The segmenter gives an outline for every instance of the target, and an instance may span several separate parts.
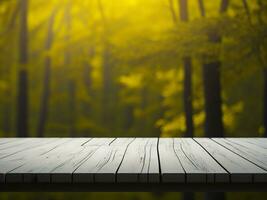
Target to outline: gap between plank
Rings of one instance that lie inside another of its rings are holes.
[[[80,145],[83,146],[93,139],[94,138],[91,138],[82,144]]]
[[[231,173],[218,161],[216,161],[218,160],[214,158],[204,147],[193,138],[192,137],[193,141],[194,141],[202,148],[211,156],[211,159],[212,157],[215,161],[216,162],[228,173],[229,177],[229,182],[231,183],[232,182],[231,179]],[[216,175],[215,173],[214,182],[216,182]],[[212,140],[209,138],[212,142],[214,140]]]
[[[121,161],[116,171],[115,176],[115,183],[117,183],[117,175],[121,165],[124,159],[126,153],[129,146],[136,138],[134,138],[126,147],[126,148]]]
[[[96,147],[96,149],[92,150],[92,152],[88,154],[83,158],[81,160],[78,165],[73,171],[71,174],[71,181],[73,184],[73,176],[75,172],[76,170],[77,172],[77,169],[83,165],[89,158],[90,160],[91,155],[92,157],[93,155],[97,150],[101,148],[101,144],[100,146]],[[83,147],[85,148],[81,151],[83,151],[88,147]],[[93,178],[94,180],[94,177]]]
[[[162,182],[162,178],[161,167],[160,159],[159,148],[159,142],[160,138],[158,138],[157,143],[157,152],[158,158],[159,172],[160,184]]]
[[[228,150],[242,158],[251,163],[264,170],[265,171],[267,171],[266,169],[260,166],[252,161],[251,161],[245,157],[236,152],[233,151],[227,147],[222,144],[218,143],[218,142],[211,138],[212,141],[227,149]],[[254,178],[254,174],[252,177]],[[227,141],[229,142],[228,139]],[[230,145],[232,146],[231,143]]]

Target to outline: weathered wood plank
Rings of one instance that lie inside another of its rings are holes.
[[[175,138],[174,141],[174,148],[177,155],[186,173],[186,182],[191,183],[204,183],[209,182],[207,183],[221,182],[219,183],[225,182],[229,182],[229,175],[208,153],[198,144],[191,138]]]
[[[21,141],[20,140],[24,138],[19,139],[17,138],[0,138],[0,145],[2,147],[1,145],[4,145],[9,143]]]
[[[30,161],[27,165],[21,167],[11,172],[16,173],[27,175],[31,174],[31,177],[36,177],[38,182],[46,183],[47,182],[64,183],[68,183],[72,182],[72,175],[73,171],[77,168],[89,157],[94,153],[96,149],[104,146],[102,145],[107,145],[115,139],[113,138],[95,138],[91,139],[81,138],[73,138],[71,142],[65,144],[54,150],[47,153],[35,159]]]
[[[196,141],[207,150],[212,157],[217,160],[217,162],[221,164],[230,174],[231,182],[238,183],[238,182],[249,183],[253,182],[253,176],[256,175],[263,175],[267,172],[262,169],[229,150],[212,140],[207,138],[195,138],[195,142]]]
[[[50,146],[49,150],[44,152],[40,152],[41,154],[37,156],[33,157],[32,158],[32,153],[28,154],[30,155],[25,157],[23,161],[23,165],[22,165],[6,174],[6,181],[9,182],[17,182],[22,181],[23,178],[25,183],[26,182],[31,182],[37,179],[37,181],[44,182],[50,182],[50,176],[49,171],[55,168],[59,165],[65,162],[64,157],[62,154],[71,156],[72,154],[73,149],[72,148],[82,144],[83,143],[87,141],[88,141],[88,139],[82,138],[80,139],[60,139],[59,142],[62,141],[60,144],[61,145],[55,144],[57,148],[53,148],[56,147],[54,145]],[[67,140],[69,141],[65,143],[63,143]]]
[[[72,182],[74,177],[73,178],[73,174],[80,166],[94,155],[98,149],[104,149],[107,145],[108,147],[110,143],[116,139],[114,138],[94,138],[88,142],[82,144],[81,146],[75,147],[71,150],[72,154],[70,157],[69,154],[65,154],[64,152],[60,152],[64,161],[64,162],[56,167],[50,172],[51,174],[51,181],[55,183],[61,183]]]
[[[213,140],[242,157],[262,168],[265,170],[267,170],[267,149],[263,148],[256,142],[255,144],[246,142],[245,140],[241,139],[230,138],[228,139],[220,138],[222,139],[215,138]],[[255,174],[254,177],[254,181],[257,182],[267,182],[267,173],[266,171],[266,174]]]
[[[3,182],[7,173],[18,168],[28,162],[29,159],[33,159],[38,156],[42,153],[48,150],[50,146],[57,145],[55,144],[59,143],[59,139],[51,139],[49,140],[43,140],[42,143],[38,142],[36,144],[24,147],[19,149],[14,147],[9,149],[9,153],[6,149],[5,152],[6,156],[2,156],[0,159],[0,174],[2,174]],[[22,181],[22,176],[14,176],[10,181],[12,182],[13,179]]]
[[[45,145],[58,139],[60,138],[42,138],[44,139],[38,138],[23,138],[22,140],[18,139],[15,141],[11,143],[8,143],[8,146],[1,146],[0,151],[0,159],[4,159],[3,158],[15,155],[15,154],[23,152],[23,151],[32,150],[41,146],[41,145]]]
[[[157,183],[161,181],[165,184],[189,184],[210,183],[214,184],[253,183],[267,183],[267,146],[265,142],[267,139],[251,138],[214,138],[214,139],[202,138],[116,138],[9,138],[0,139],[0,183],[4,184],[15,183],[34,183],[36,182],[48,184],[69,183],[78,184],[87,183],[89,184],[100,183],[132,184]]]
[[[240,141],[256,145],[265,149],[267,149],[267,138],[234,138],[239,140],[240,140]]]
[[[8,154],[12,154],[12,153],[17,151],[21,151],[25,149],[31,148],[32,146],[36,146],[36,144],[43,143],[44,143],[47,141],[34,138],[26,138],[22,139],[16,139],[15,141],[6,143],[0,146],[0,159]]]
[[[174,147],[174,139],[172,138],[160,138],[159,141],[159,157],[161,170],[162,182],[166,182],[166,183],[170,182],[177,183],[184,183],[185,181],[185,172],[177,155],[176,154]]]
[[[157,144],[158,138],[136,138],[129,146],[127,149],[124,157],[120,167],[117,173],[117,182],[159,182],[160,180],[159,168],[157,150]]]
[[[69,140],[70,142],[70,139],[47,139],[42,141],[45,142],[41,144],[39,143],[35,144],[38,146],[32,146],[32,148],[26,148],[21,151],[17,151],[17,152],[5,157],[0,159],[0,173],[4,175],[6,175],[6,181],[9,182],[22,182],[23,180],[23,174],[16,174],[11,172],[13,172],[17,169],[25,165],[26,165],[33,160],[33,161],[48,152],[51,151],[56,148],[60,145]]]
[[[77,168],[73,174],[73,182],[81,183],[104,182],[108,183],[115,182],[116,177],[116,173],[121,163],[126,150],[128,146],[135,138],[118,138],[109,145],[103,146],[95,151],[93,155],[86,160],[79,168]]]

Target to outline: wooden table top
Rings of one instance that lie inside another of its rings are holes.
[[[261,138],[1,138],[0,143],[0,191],[33,190],[67,190],[76,191],[80,190],[91,191],[141,191],[164,190],[178,191],[215,190],[246,190],[246,188],[262,189],[267,188],[267,139]]]

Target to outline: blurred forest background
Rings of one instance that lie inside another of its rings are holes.
[[[267,1],[263,0],[75,0],[0,0],[0,137],[51,137],[55,136],[74,137],[158,136],[165,137],[200,136],[217,137],[267,136]],[[5,194],[0,194],[0,199],[70,199],[74,198],[95,199],[116,199],[120,198],[136,200],[157,198],[172,199],[194,199],[192,193],[187,196],[175,193],[153,194],[148,193],[76,194],[50,193],[42,194]],[[264,199],[265,195],[256,193],[250,194],[226,193],[225,199]],[[196,193],[195,199],[201,199],[206,196],[202,193]]]

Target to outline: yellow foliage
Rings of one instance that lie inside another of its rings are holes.
[[[225,126],[230,129],[234,128],[235,124],[235,121],[236,115],[242,112],[244,107],[244,103],[241,101],[239,102],[238,102],[232,105],[228,106],[224,104],[223,107],[223,121]]]
[[[162,136],[164,137],[171,136],[177,136],[177,133],[181,133],[185,131],[186,130],[185,121],[185,117],[182,115],[180,115],[173,118],[169,121],[167,121],[163,119],[158,120],[156,123],[157,126],[161,127],[162,132]]]
[[[200,112],[196,114],[195,113],[193,117],[194,121],[194,125],[197,127],[201,126],[204,122],[205,120],[205,113],[206,112],[202,111]]]
[[[119,82],[125,86],[131,89],[138,88],[140,88],[142,84],[143,79],[143,75],[141,74],[132,74],[130,75],[126,75],[122,76],[119,78]]]

